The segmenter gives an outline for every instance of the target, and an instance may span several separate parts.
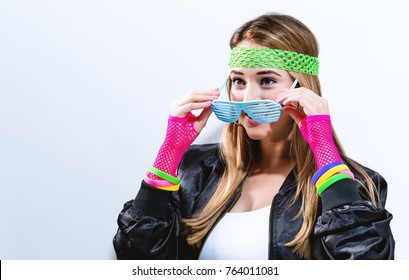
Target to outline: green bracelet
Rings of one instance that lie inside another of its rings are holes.
[[[156,168],[151,165],[148,170],[152,173],[163,179],[168,181],[176,185],[180,184],[180,179],[162,171]]]
[[[322,183],[317,189],[318,194],[321,196],[324,191],[334,183],[343,179],[351,179],[351,176],[347,174],[343,173],[339,173],[331,177]]]

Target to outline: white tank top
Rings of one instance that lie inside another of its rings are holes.
[[[271,205],[266,207],[249,212],[231,213],[226,213],[224,216],[213,229],[206,240],[198,259],[204,260],[206,259],[215,260],[219,259],[230,260],[235,260],[239,259],[250,260],[268,260],[268,252],[269,218]]]

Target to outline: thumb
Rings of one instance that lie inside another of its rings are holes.
[[[194,127],[196,131],[200,133],[201,131],[205,126],[209,118],[213,111],[212,111],[210,107],[208,107],[203,109],[199,116],[197,116],[197,122],[195,122]]]
[[[299,124],[299,123],[305,116],[297,109],[294,106],[290,105],[284,105],[282,108],[283,111],[287,113],[294,119],[297,124],[298,126]]]

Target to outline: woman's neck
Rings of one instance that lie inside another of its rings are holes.
[[[265,140],[259,141],[259,156],[256,162],[256,169],[268,171],[272,171],[283,168],[284,166],[293,165],[293,162],[290,156],[290,141],[287,139],[276,142],[272,142]]]

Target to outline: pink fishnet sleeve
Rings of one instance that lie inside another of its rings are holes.
[[[176,177],[176,172],[179,164],[184,153],[197,137],[199,134],[194,128],[194,122],[197,118],[192,113],[188,113],[184,118],[169,116],[166,136],[164,142],[160,148],[154,163],[153,166],[158,169],[164,172]],[[148,171],[147,178],[155,180],[162,180],[157,176]]]
[[[317,170],[330,163],[337,161],[342,161],[337,148],[333,140],[331,122],[329,115],[314,115],[312,116],[308,116],[301,120],[300,125],[301,134],[310,146],[315,158]]]

